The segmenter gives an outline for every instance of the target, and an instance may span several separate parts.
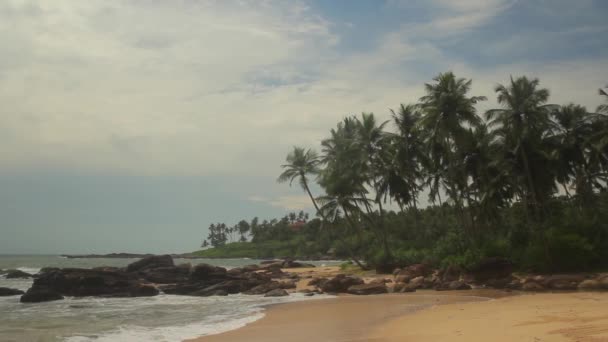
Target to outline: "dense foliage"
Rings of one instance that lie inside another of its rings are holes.
[[[253,233],[253,242],[270,241],[292,241],[293,250],[314,245],[314,253],[320,253],[332,246],[338,255],[346,255],[356,262],[387,269],[397,264],[425,261],[439,265],[458,264],[466,267],[487,256],[501,256],[511,259],[519,268],[540,271],[582,270],[608,266],[608,195],[606,191],[608,166],[608,105],[601,105],[594,113],[576,104],[554,105],[549,103],[549,90],[541,87],[539,80],[519,77],[495,88],[499,108],[479,114],[475,106],[485,97],[469,95],[472,82],[447,72],[440,74],[425,86],[425,95],[417,103],[401,106],[393,112],[391,122],[378,122],[373,112],[344,118],[321,143],[321,154],[296,146],[288,156],[278,181],[297,181],[310,198],[318,216],[299,231],[290,230],[285,238],[277,230],[265,237]],[[325,193],[316,197],[311,193],[310,183],[314,179]],[[600,89],[600,95],[608,98],[607,93]],[[421,208],[420,201],[429,203]]]

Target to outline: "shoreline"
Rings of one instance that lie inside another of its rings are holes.
[[[372,329],[381,325],[393,318],[412,314],[437,305],[443,305],[453,303],[486,301],[505,296],[512,296],[509,292],[491,290],[455,291],[438,292],[430,290],[423,290],[414,293],[373,295],[363,296],[341,295],[331,298],[274,304],[264,307],[264,316],[260,319],[234,330],[212,335],[207,335],[183,341],[186,342],[258,341],[301,341],[320,340],[331,341],[338,340],[342,341],[357,340]],[[310,335],[314,330],[314,336]]]
[[[420,341],[441,342],[456,341],[477,342],[488,341],[507,342],[511,341],[602,342],[608,341],[608,292],[514,293],[492,290],[448,291],[440,293],[423,290],[415,293],[362,296],[341,295],[335,298],[278,304],[266,307],[262,318],[235,330],[186,340],[184,342],[266,341],[349,341],[416,342]]]

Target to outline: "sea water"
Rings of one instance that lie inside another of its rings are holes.
[[[103,342],[110,341],[179,341],[200,336],[219,333],[238,328],[263,317],[264,305],[303,300],[328,298],[328,296],[306,297],[300,294],[293,294],[287,297],[266,297],[237,294],[221,297],[194,297],[161,294],[153,297],[125,298],[99,298],[93,297],[73,298],[67,297],[63,300],[40,303],[19,303],[20,296],[0,297],[0,342],[55,341],[79,342],[90,341]],[[0,269],[18,269],[33,274],[37,273],[42,267],[72,267],[89,268],[101,266],[125,266],[138,259],[69,259],[58,256],[0,256]],[[176,259],[175,263],[205,263],[230,268],[256,263],[258,260],[242,259]],[[0,286],[27,290],[32,284],[32,279],[10,279],[0,276]],[[338,262],[324,261],[309,263],[330,265]]]

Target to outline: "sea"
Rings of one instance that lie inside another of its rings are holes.
[[[328,299],[332,297],[325,295],[307,297],[301,294],[292,294],[287,297],[266,298],[262,296],[256,296],[239,294],[222,297],[194,297],[161,294],[153,297],[129,298],[99,298],[93,297],[69,298],[57,301],[27,304],[19,302],[20,296],[0,297],[0,342],[38,342],[55,341],[78,342],[93,341],[97,342],[156,341],[170,342],[219,333],[239,328],[264,316],[264,308],[269,305],[294,301]],[[90,268],[101,266],[123,267],[138,259],[101,258],[97,259],[70,259],[55,255],[0,255],[0,269],[17,269],[33,274],[37,273],[42,267],[67,267]],[[231,268],[257,263],[256,259],[175,259],[176,264],[185,263],[197,264],[202,263]],[[0,287],[16,288],[25,291],[32,285],[32,279],[7,279],[0,274]],[[316,265],[336,265],[340,261],[306,261]]]

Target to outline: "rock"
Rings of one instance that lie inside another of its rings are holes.
[[[42,273],[35,278],[31,290],[42,289],[46,289],[64,296],[73,296],[77,297],[88,296],[118,296],[123,297],[142,296],[146,296],[158,294],[158,290],[141,287],[142,283],[134,274],[120,271],[104,271],[88,269],[68,268]]]
[[[391,279],[381,278],[377,278],[370,281],[371,284],[382,284],[391,283],[392,281]]]
[[[490,279],[485,282],[485,286],[496,289],[500,289],[511,288],[511,285],[515,283],[513,282],[516,281],[518,285],[519,284],[519,280],[512,276],[508,276],[508,277],[497,279]]]
[[[4,287],[0,287],[0,297],[7,296],[12,296],[25,294],[23,293],[25,292],[17,289],[8,288]]]
[[[398,276],[409,276],[409,280],[420,276],[424,277],[430,274],[431,270],[427,264],[414,264],[409,266],[402,269],[398,274]]]
[[[600,283],[601,288],[604,289],[608,290],[608,275],[606,276],[605,276],[598,278],[598,280]]]
[[[462,281],[456,280],[454,281],[450,281],[452,282],[442,284],[437,287],[436,290],[440,291],[449,290],[469,290],[472,288],[467,284]]]
[[[536,282],[532,281],[528,281],[524,283],[522,287],[522,290],[527,291],[542,291],[546,289],[540,284]]]
[[[166,294],[177,295],[188,295],[195,292],[203,289],[209,286],[203,283],[187,283],[183,284],[177,284],[163,285],[159,286],[161,291]]]
[[[310,286],[320,286],[328,280],[329,279],[325,278],[316,277],[309,281],[307,285]]]
[[[590,279],[582,281],[578,286],[578,290],[601,290],[602,286],[599,280],[595,279]]]
[[[308,292],[310,293],[305,293],[304,296],[311,297],[309,296],[313,296],[317,293],[313,292]]]
[[[292,281],[281,281],[279,282],[280,286],[280,288],[285,289],[294,289],[298,286],[297,285],[295,281],[291,280]]]
[[[347,290],[348,293],[356,295],[361,295],[382,294],[388,292],[387,287],[382,283],[370,283],[368,284],[354,285],[349,287]]]
[[[265,293],[264,297],[278,297],[287,296],[289,295],[287,291],[283,289],[275,289]]]
[[[416,291],[416,287],[409,284],[400,283],[396,283],[392,288],[392,292],[397,293],[415,292]]]
[[[257,295],[264,294],[270,291],[278,289],[281,289],[281,285],[280,283],[275,281],[272,281],[267,283],[261,284],[243,292],[244,294],[253,295]]]
[[[10,270],[8,270],[5,276],[8,279],[25,279],[30,278],[33,276],[32,275],[26,272],[20,270],[12,269]]]
[[[395,268],[392,273],[394,277],[395,276],[396,277],[402,270],[402,268]]]
[[[283,260],[282,268],[314,268],[315,266],[316,265],[310,264],[302,263],[291,260],[285,260],[284,262]]]
[[[360,278],[351,276],[347,276],[343,274],[339,274],[333,278],[329,279],[319,286],[323,292],[336,293],[343,293],[347,292],[350,287],[354,285],[360,285],[365,282]]]
[[[395,278],[395,282],[398,283],[410,283],[408,282],[412,279],[410,275],[405,274],[403,275],[397,275]]]
[[[214,266],[206,264],[199,264],[194,266],[191,272],[190,276],[192,280],[198,281],[198,280],[202,281],[211,279],[216,278],[225,278],[227,274],[227,270],[225,268],[219,267]]]
[[[61,270],[59,269],[61,268],[53,267],[44,267],[40,269],[36,276],[40,275],[44,273],[55,271]]]
[[[132,263],[127,266],[127,272],[132,272],[141,271],[146,269],[164,267],[171,267],[175,266],[173,260],[173,258],[169,255],[153,255],[155,256],[150,256],[142,258],[142,259]]]
[[[190,279],[190,268],[182,266],[178,267],[172,266],[164,267],[149,268],[142,270],[138,272],[142,278],[148,281],[153,283],[164,284],[186,282]]]
[[[469,270],[469,274],[472,278],[474,282],[479,283],[484,283],[490,279],[498,279],[505,278],[511,275],[512,271],[512,263],[508,260],[503,258],[493,257],[482,259],[477,265],[476,265]]]
[[[439,276],[440,279],[442,283],[458,280],[460,279],[460,276],[463,272],[462,268],[456,265],[450,265],[444,269],[440,271]]]
[[[24,294],[20,297],[20,302],[25,303],[33,303],[50,301],[61,300],[65,298],[62,295],[56,292],[44,287],[35,287],[37,288],[32,287]]]
[[[413,279],[407,284],[414,288],[422,288],[424,284],[425,280],[426,279],[422,276],[419,276]]]
[[[135,297],[144,297],[155,296],[159,294],[159,291],[155,286],[146,284],[139,284],[131,287],[129,291],[130,296]]]
[[[546,277],[542,282],[543,287],[550,289],[557,290],[576,290],[581,282],[585,280],[585,276],[581,275],[573,275],[569,274],[567,275],[554,275]]]

